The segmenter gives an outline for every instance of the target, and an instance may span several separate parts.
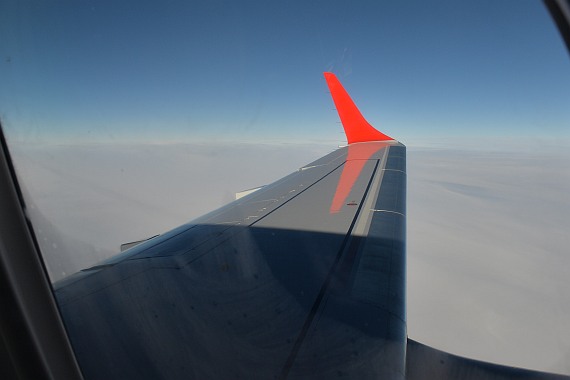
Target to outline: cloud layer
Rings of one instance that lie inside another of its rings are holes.
[[[566,281],[570,277],[569,230],[570,198],[569,155],[560,150],[550,152],[537,149],[525,152],[468,150],[461,151],[408,148],[408,335],[413,339],[459,355],[511,365],[570,374],[570,320],[570,293]],[[35,221],[53,278],[57,279],[97,262],[118,252],[120,244],[146,238],[171,229],[232,200],[236,192],[272,182],[330,151],[328,146],[278,145],[149,145],[13,146],[14,161],[33,208],[30,212]]]

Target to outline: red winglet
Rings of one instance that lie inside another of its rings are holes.
[[[340,82],[334,74],[326,71],[324,75],[331,93],[335,105],[341,120],[349,144],[358,142],[379,141],[393,140],[394,139],[377,130],[366,121]]]

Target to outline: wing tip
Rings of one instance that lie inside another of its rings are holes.
[[[325,78],[345,132],[349,144],[360,142],[381,141],[396,140],[391,137],[379,131],[367,122],[334,73],[330,72],[323,72]]]

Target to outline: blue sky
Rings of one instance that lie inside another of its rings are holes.
[[[2,2],[0,16],[1,32],[0,117],[10,139],[93,142],[214,140],[298,142],[306,140],[337,144],[344,140],[321,72],[335,71],[369,122],[393,137],[414,143],[430,136],[464,139],[497,137],[501,138],[549,136],[568,139],[570,115],[570,75],[568,54],[541,1],[424,2],[350,1],[270,2],[173,1],[158,3],[141,1],[132,6],[110,1],[61,1],[56,4]]]

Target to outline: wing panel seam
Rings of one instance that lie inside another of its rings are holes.
[[[279,379],[286,379],[291,369],[304,340],[322,302],[334,274],[341,260],[340,260],[352,236],[352,232],[355,226],[364,204],[364,201],[367,196],[379,166],[380,160],[376,160],[375,166],[362,198],[357,210],[333,263],[309,313],[297,338],[289,356],[286,361]]]

